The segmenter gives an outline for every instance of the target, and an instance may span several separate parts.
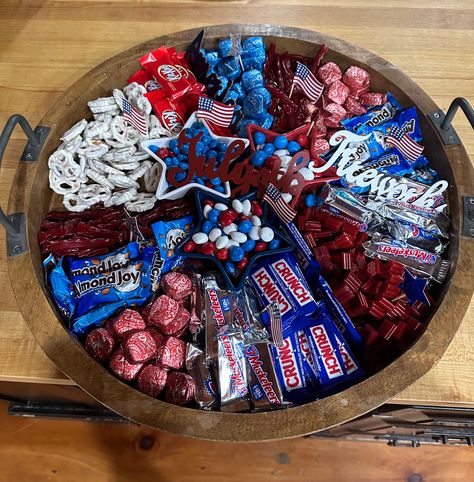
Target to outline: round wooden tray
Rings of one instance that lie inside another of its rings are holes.
[[[139,57],[163,44],[183,51],[201,29],[195,29],[157,38],[132,48],[99,65],[70,87],[39,123],[52,129],[35,164],[20,163],[10,195],[9,213],[25,212],[29,252],[8,259],[9,273],[19,307],[31,331],[47,355],[64,373],[95,398],[111,409],[136,422],[173,433],[207,439],[235,441],[259,441],[295,437],[326,429],[359,416],[382,404],[414,382],[431,368],[441,357],[456,332],[470,301],[474,287],[474,244],[460,234],[462,222],[462,196],[470,194],[474,185],[474,173],[469,159],[462,145],[445,147],[426,114],[439,109],[426,93],[393,65],[371,53],[340,40],[306,30],[267,25],[220,25],[206,28],[205,47],[213,46],[215,39],[227,36],[230,32],[265,36],[267,43],[275,42],[278,49],[313,56],[322,43],[326,43],[330,49],[324,61],[333,60],[344,69],[353,63],[367,69],[372,75],[371,89],[375,91],[391,91],[404,107],[417,105],[424,135],[425,151],[433,166],[450,184],[448,195],[452,218],[451,241],[448,255],[453,264],[429,325],[417,342],[386,368],[360,383],[333,396],[291,409],[255,414],[234,414],[202,411],[174,406],[150,397],[121,382],[87,354],[79,342],[69,334],[61,322],[45,284],[41,256],[37,240],[40,223],[55,202],[55,196],[48,186],[48,157],[58,147],[61,134],[80,119],[90,117],[86,102],[101,96],[109,96],[113,88],[125,85],[128,76],[137,70]]]

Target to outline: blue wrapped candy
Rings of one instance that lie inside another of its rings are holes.
[[[266,129],[270,129],[273,123],[274,117],[275,116],[273,116],[267,112],[263,112],[254,116],[257,124],[263,128]]]
[[[221,61],[221,59],[217,51],[209,50],[205,53],[205,58],[207,62],[210,66],[212,68],[217,66]]]
[[[233,57],[230,57],[223,60],[217,67],[217,72],[220,77],[225,77],[229,80],[234,80],[240,77],[241,73],[241,69],[240,64],[237,59]]]
[[[232,39],[230,38],[223,38],[225,39],[221,39],[218,43],[218,52],[220,57],[223,58],[231,56],[232,46]]]
[[[250,69],[242,74],[242,86],[244,90],[248,92],[255,88],[259,87],[264,85],[263,77],[261,71],[256,69]]]
[[[231,90],[231,91],[236,92],[238,95],[238,100],[241,101],[245,98],[245,92],[241,84],[241,83],[236,82],[232,85]]]
[[[266,112],[266,108],[268,108],[271,103],[271,96],[267,89],[260,87],[255,89],[248,93],[243,103],[242,108],[244,115],[248,116],[252,116]]]

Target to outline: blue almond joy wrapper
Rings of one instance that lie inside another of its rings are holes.
[[[117,302],[131,303],[135,300],[145,300],[151,295],[150,282],[150,264],[140,256],[138,244],[135,242],[108,254],[84,259],[67,258],[69,278],[73,285],[77,301],[76,316],[80,317],[99,305]]]
[[[194,226],[194,218],[190,215],[176,220],[168,221],[162,221],[152,224],[153,231],[161,257],[164,262],[161,272],[163,274],[170,271],[179,266],[183,263],[183,257],[174,254],[175,247],[179,245],[189,233]]]

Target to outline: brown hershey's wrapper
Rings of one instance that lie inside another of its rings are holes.
[[[260,341],[253,344],[246,345],[244,351],[247,363],[249,389],[253,406],[255,411],[261,411],[282,408],[284,404],[282,392],[275,370],[271,353],[269,343],[264,341]]]
[[[195,383],[194,399],[201,409],[207,410],[211,410],[218,407],[217,391],[215,380],[211,372],[211,369],[206,366],[205,353],[198,347],[192,343],[188,343],[186,357],[186,368],[189,374],[193,379]]]

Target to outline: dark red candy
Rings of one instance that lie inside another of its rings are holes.
[[[156,325],[160,328],[169,324],[175,318],[177,314],[179,309],[179,305],[177,301],[173,299],[166,295],[161,295],[156,299],[151,308],[149,318],[149,322]]]
[[[272,169],[276,162],[280,161],[280,159],[279,157],[275,155],[268,156],[264,163],[264,166],[269,169]]]
[[[333,62],[329,62],[321,66],[318,70],[317,75],[324,85],[329,85],[334,82],[339,81],[342,77],[342,73],[338,65]]]
[[[338,123],[346,117],[347,117],[347,112],[342,106],[338,104],[333,102],[326,105],[324,109],[332,115],[325,120],[325,125],[328,127],[338,127]]]
[[[166,338],[164,342],[158,350],[158,361],[160,366],[167,369],[172,369],[179,370],[184,366],[186,346],[185,342],[175,337],[170,336]]]
[[[168,403],[183,406],[192,401],[194,397],[195,385],[193,378],[189,375],[181,372],[173,372],[168,375],[166,386],[166,394],[165,398]]]
[[[362,95],[361,94],[360,100],[361,104],[372,107],[372,106],[376,106],[384,104],[386,101],[386,94],[382,93],[369,93],[369,92]]]
[[[212,207],[214,206],[214,201],[207,199],[203,201],[203,205],[208,205]]]
[[[298,134],[295,139],[298,144],[303,148],[308,146],[309,140],[308,136],[304,134]]]
[[[379,335],[377,331],[374,327],[369,324],[365,324],[362,328],[361,332],[364,342],[367,347],[371,345],[378,339]]]
[[[378,332],[381,337],[388,341],[393,336],[397,329],[397,325],[388,320],[384,320],[378,329]]]
[[[109,361],[109,367],[114,374],[121,379],[128,382],[134,380],[143,366],[143,363],[133,364],[128,361],[124,355],[122,347],[119,347],[112,355]]]
[[[196,249],[196,243],[193,242],[195,241],[189,240],[183,246],[183,251],[186,252],[194,252]]]
[[[162,325],[160,327],[165,335],[171,335],[176,337],[181,336],[189,325],[190,317],[190,313],[184,307],[180,307],[178,313],[174,319],[170,323],[166,325]]]
[[[235,211],[231,209],[227,209],[227,210],[221,212],[219,216],[219,221],[220,225],[225,226],[223,227],[230,225],[238,216],[238,215]]]
[[[108,321],[107,320],[106,326],[107,330],[115,337],[120,339],[135,331],[142,330],[146,328],[146,326],[142,316],[136,311],[129,309],[125,309],[119,316]]]
[[[257,242],[255,245],[254,251],[257,252],[265,251],[267,248],[267,243],[265,242]]]
[[[107,360],[111,354],[114,348],[115,343],[113,337],[106,329],[102,328],[98,328],[91,331],[87,336],[85,346],[87,352],[94,357],[97,361],[103,362]]]
[[[235,265],[238,270],[244,270],[248,263],[248,257],[244,256],[244,258]]]
[[[155,342],[157,351],[158,351],[158,349],[163,343],[165,339],[165,337],[162,333],[156,326],[152,325],[145,330],[147,332],[152,336]]]
[[[164,388],[166,384],[167,378],[167,371],[164,369],[158,366],[150,364],[144,367],[140,373],[137,379],[137,388],[144,393],[154,398],[158,397]]]
[[[311,153],[315,155],[318,155],[326,153],[330,148],[329,142],[325,139],[321,138],[313,138],[311,145]]]
[[[144,330],[145,331],[140,331],[130,334],[122,343],[123,352],[129,362],[134,364],[139,363],[144,363],[156,357],[157,347],[154,337],[148,331]]]
[[[345,84],[340,81],[335,81],[337,82],[332,83],[328,89],[326,93],[327,98],[332,101],[340,105],[344,104],[349,95],[349,88]]]
[[[252,214],[258,216],[262,216],[263,214],[263,210],[262,206],[255,200],[251,202],[252,212]]]
[[[164,292],[170,297],[176,300],[180,300],[189,296],[192,292],[192,282],[191,278],[184,274],[176,271],[171,272],[167,273],[162,277],[161,286]]]
[[[216,248],[215,243],[211,242],[207,242],[202,245],[201,244],[200,252],[205,255],[210,256],[214,254],[216,250]]]
[[[215,254],[218,259],[222,261],[229,259],[229,250],[225,248],[224,249],[220,249],[216,251],[216,254]]]
[[[170,153],[168,149],[166,148],[160,148],[157,152],[157,156],[161,158],[162,159],[166,158],[166,157],[170,156]]]

